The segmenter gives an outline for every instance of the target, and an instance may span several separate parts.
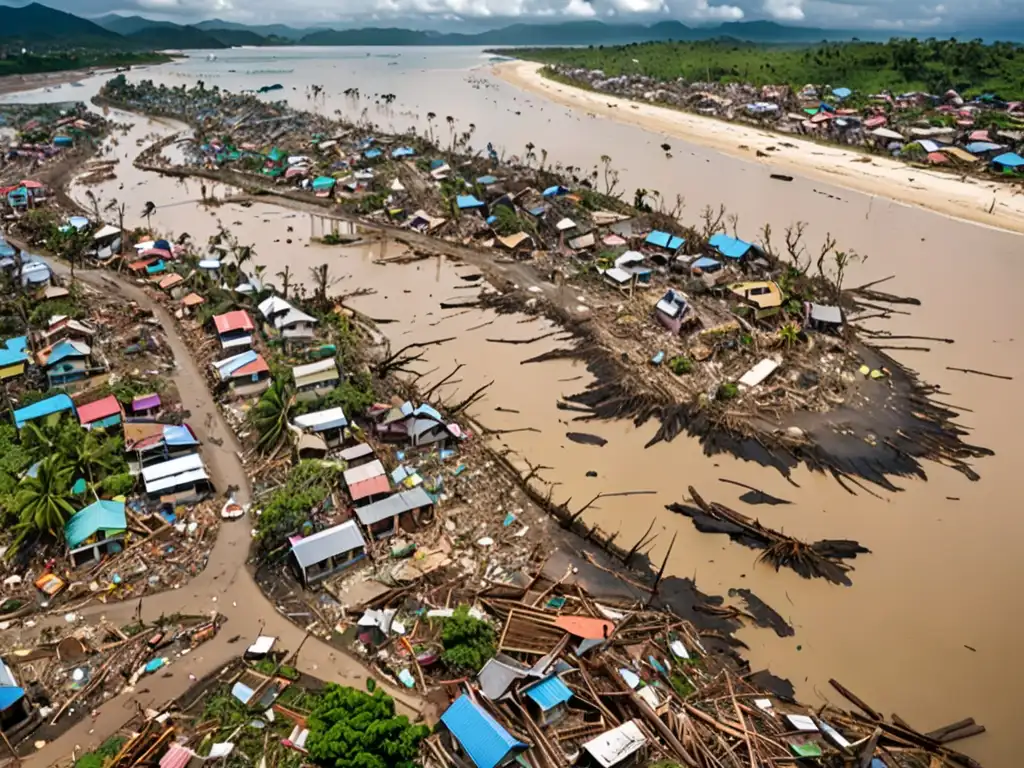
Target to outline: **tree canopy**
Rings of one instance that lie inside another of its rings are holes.
[[[495,634],[489,623],[471,616],[467,606],[459,606],[450,618],[446,619],[442,631],[442,642],[445,650],[443,656],[445,662],[456,668],[479,671],[495,653]]]
[[[396,716],[394,700],[378,689],[371,694],[349,687],[328,683],[308,719],[309,736],[306,745],[310,756],[317,765],[323,768],[415,768],[420,743],[430,732],[424,725],[412,725],[406,716]]]
[[[690,81],[741,82],[757,85],[786,84],[799,88],[807,84],[841,86],[865,93],[887,90],[898,92],[924,90],[939,94],[952,87],[967,96],[994,93],[1007,100],[1024,98],[1024,50],[1018,44],[1005,42],[988,45],[979,40],[966,41],[910,38],[880,43],[825,43],[810,47],[745,43],[733,40],[643,43],[620,46],[580,48],[541,48],[516,50],[516,56],[545,63],[602,70],[607,76],[643,75],[662,81],[680,78]]]

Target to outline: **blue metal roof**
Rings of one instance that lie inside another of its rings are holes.
[[[23,689],[19,687],[13,687],[5,686],[0,688],[0,711],[5,711],[24,697],[25,693]]]
[[[88,357],[87,346],[85,350],[72,342],[64,340],[52,347],[51,351],[46,360],[46,365],[51,366],[65,359],[72,358]]]
[[[573,693],[559,677],[553,675],[526,688],[524,692],[529,698],[539,705],[542,711],[547,711],[567,702],[572,698]]]
[[[248,350],[218,363],[217,367],[220,373],[222,379],[227,379],[237,370],[256,361],[259,356],[254,350]]]
[[[476,179],[476,182],[483,185],[488,185],[496,183],[498,180],[496,176],[490,175],[484,175]]]
[[[415,155],[415,149],[408,147],[398,147],[392,151],[391,155],[393,158],[410,157]]]
[[[743,257],[752,247],[751,243],[719,233],[711,237],[708,244],[722,255],[728,258],[738,259]]]
[[[375,148],[370,150],[365,153],[365,157],[368,159],[374,159],[381,156],[382,152],[379,148]]]
[[[74,404],[70,397],[65,394],[59,394],[14,411],[16,426],[20,429],[26,422],[64,411],[76,412]]]
[[[1014,168],[1024,166],[1024,158],[1012,152],[1008,152],[995,157],[992,161],[993,164]]]
[[[565,187],[560,185],[557,185],[546,188],[542,193],[542,197],[552,197],[566,194],[570,191]]]
[[[76,513],[68,522],[65,527],[65,538],[69,547],[76,547],[98,531],[124,531],[127,527],[124,502],[118,502],[106,500],[98,500]]]
[[[832,88],[832,94],[839,99],[845,99],[852,95],[852,89],[845,87],[841,87],[837,88]]]
[[[660,247],[666,248],[673,251],[678,250],[685,243],[685,239],[659,230],[653,230],[647,237],[645,242]]]
[[[26,351],[27,344],[27,340],[25,336],[21,336],[5,340],[3,348],[0,348],[0,367],[7,367],[18,363],[27,362],[28,358]]]
[[[199,445],[198,441],[187,426],[165,425],[163,431],[163,438],[165,443],[169,446],[178,446]]]
[[[479,768],[494,768],[504,760],[511,750],[518,749],[525,749],[526,745],[516,739],[510,734],[488,713],[463,693],[442,715],[441,720],[462,747],[472,762]]]
[[[722,267],[722,263],[710,257],[700,257],[691,264],[691,267],[698,268],[707,271],[714,271],[714,270]]]
[[[997,150],[1002,148],[1004,146],[993,142],[977,141],[966,144],[964,148],[967,151],[973,154],[978,154]]]
[[[463,209],[483,207],[485,202],[479,200],[473,195],[467,195],[461,196],[461,195],[457,197],[457,205],[459,209]]]

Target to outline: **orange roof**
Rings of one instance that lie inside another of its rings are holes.
[[[190,307],[199,305],[205,302],[205,298],[194,292],[184,297],[181,301],[183,305]]]
[[[555,625],[572,635],[585,639],[605,639],[614,628],[614,622],[604,619],[586,616],[567,615],[555,617]]]
[[[269,366],[260,354],[256,360],[235,370],[231,375],[234,378],[252,375],[269,371]]]
[[[159,281],[159,287],[166,290],[184,281],[184,277],[179,274],[173,273],[168,275]]]
[[[253,323],[247,312],[243,310],[237,310],[213,317],[213,319],[218,334],[222,334],[237,331],[252,331],[254,327]]]
[[[381,475],[359,482],[352,484],[349,488],[350,495],[353,501],[369,497],[376,494],[387,493],[390,491],[390,483],[387,475]]]
[[[143,259],[129,264],[128,268],[133,271],[141,271],[150,265],[157,261],[157,259]]]

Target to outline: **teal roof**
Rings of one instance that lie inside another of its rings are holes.
[[[0,350],[0,367],[7,367],[18,363],[27,362],[28,358],[26,351],[27,345],[27,341],[25,336],[21,336],[6,340]]]
[[[75,405],[69,396],[65,394],[59,394],[14,411],[14,416],[17,428],[22,428],[26,422],[65,411],[75,412]]]
[[[51,351],[47,358],[46,365],[51,366],[65,359],[87,357],[89,353],[89,349],[87,346],[64,340],[53,346]]]
[[[526,745],[516,739],[481,706],[464,694],[442,714],[441,721],[458,741],[473,764],[479,768],[494,768],[505,761],[510,752],[525,749]]]
[[[527,687],[523,692],[540,707],[542,711],[548,711],[569,701],[573,695],[572,690],[558,677],[553,675]]]
[[[99,531],[109,532],[124,531],[127,527],[124,502],[118,502],[106,500],[99,500],[82,509],[69,520],[65,527],[65,538],[69,547],[76,547]]]

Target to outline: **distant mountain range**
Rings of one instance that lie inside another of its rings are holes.
[[[250,26],[214,19],[187,26],[135,16],[108,15],[89,20],[36,3],[20,7],[0,5],[0,46],[24,46],[33,50],[67,48],[150,50],[221,49],[236,46],[277,46],[294,44],[312,46],[481,46],[610,45],[671,40],[692,41],[725,38],[757,43],[806,44],[824,41],[885,40],[890,33],[787,26],[769,21],[730,22],[710,27],[691,27],[677,21],[665,21],[648,26],[636,24],[608,24],[598,21],[576,21],[553,24],[516,24],[476,33],[451,33],[400,28],[369,27],[356,29],[294,28],[284,25]],[[1001,35],[988,35],[982,30],[972,30],[972,37],[1008,39],[1006,27]]]

